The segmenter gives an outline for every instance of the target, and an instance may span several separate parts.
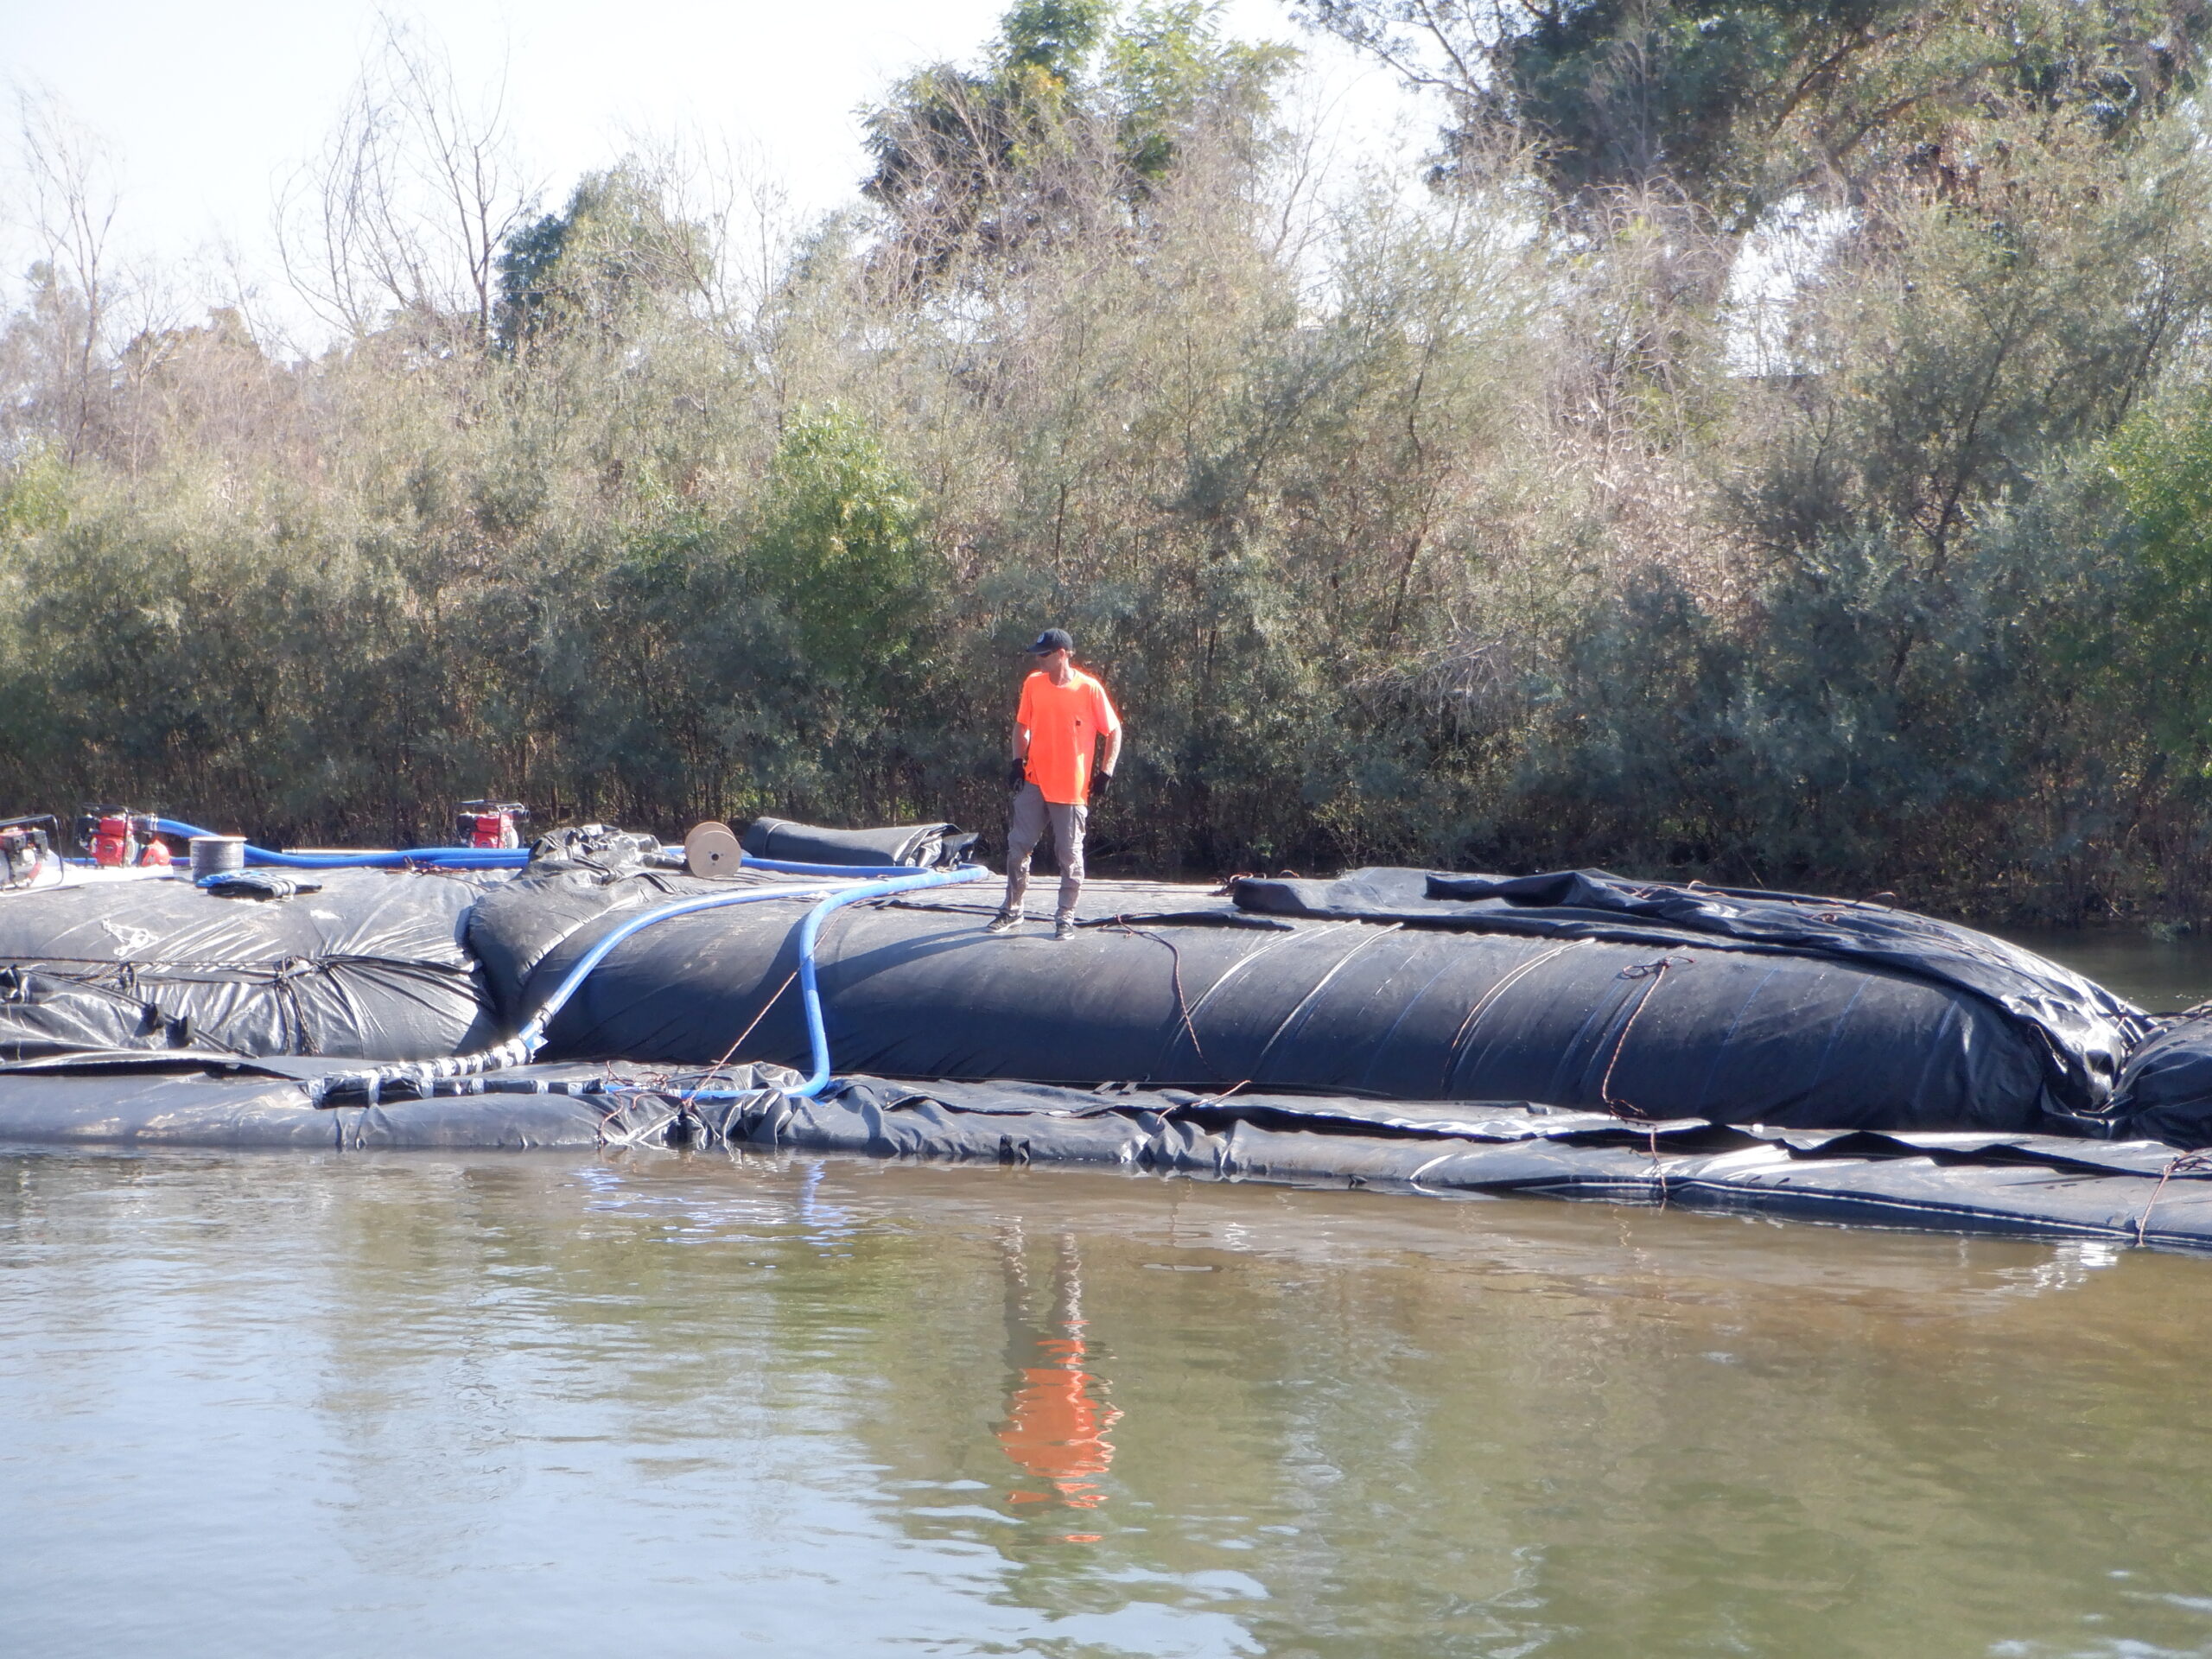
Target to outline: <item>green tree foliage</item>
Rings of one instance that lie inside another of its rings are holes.
[[[2137,410],[2102,452],[2137,550],[2114,665],[2126,683],[2126,696],[2140,698],[2145,732],[2162,766],[2183,777],[2212,778],[2212,416],[2201,390],[2190,388]]]
[[[915,494],[859,420],[835,405],[821,412],[802,414],[787,425],[772,466],[759,525],[753,534],[752,567],[764,601],[793,623],[798,646],[810,671],[841,688],[880,687],[920,645],[934,572]]]
[[[1557,0],[1530,6],[1485,0],[1300,0],[1313,20],[1445,92],[1458,111],[1446,149],[1465,148],[1500,125],[1522,130],[1541,143],[1548,173],[1570,199],[1607,188],[1667,183],[1742,225],[1795,189],[1848,194],[1903,169],[1973,167],[1973,131],[1985,123],[2018,116],[2087,119],[2109,137],[2133,132],[2194,86],[2202,37],[2212,14],[2196,0],[2098,0],[2085,5],[2022,0],[1929,6],[1894,0]]]
[[[1224,39],[1207,6],[1019,5],[980,64],[913,76],[872,118],[869,204],[747,257],[678,168],[632,158],[504,243],[494,343],[473,347],[475,302],[458,286],[452,320],[404,309],[312,362],[274,359],[235,315],[143,329],[84,371],[84,304],[47,271],[0,335],[0,798],[21,810],[114,797],[281,838],[399,840],[435,830],[456,796],[519,793],[541,811],[681,830],[703,816],[998,822],[1004,727],[1036,629],[1069,626],[1129,717],[1123,784],[1096,823],[1101,861],[1211,872],[1402,860],[1500,868],[1586,861],[1711,880],[1873,891],[1989,915],[2212,914],[2212,169],[2190,102],[2196,13],[2080,7],[1330,5],[1324,20],[1453,93],[1439,188],[1382,175],[1316,205],[1276,99],[1290,55]]]
[[[1217,0],[1168,0],[1141,6],[1117,27],[1106,0],[1023,0],[1008,13],[995,54],[976,70],[942,64],[910,77],[867,121],[874,167],[863,191],[894,215],[896,270],[903,281],[939,280],[969,258],[1006,260],[1034,245],[1127,223],[1173,165],[1179,145],[1196,127],[1233,128],[1248,165],[1272,106],[1271,88],[1295,56],[1285,47],[1253,47],[1221,37]]]
[[[499,298],[495,316],[498,344],[511,353],[548,329],[588,327],[619,334],[640,306],[696,291],[710,258],[698,227],[671,219],[656,187],[632,167],[588,175],[578,184],[562,213],[542,216],[510,234],[498,259]]]

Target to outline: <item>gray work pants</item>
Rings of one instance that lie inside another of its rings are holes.
[[[1087,806],[1046,802],[1036,783],[1026,783],[1013,797],[1007,835],[1006,909],[1019,913],[1023,906],[1033,850],[1049,826],[1061,872],[1058,899],[1058,910],[1062,915],[1074,911],[1084,875],[1084,846],[1087,819]]]

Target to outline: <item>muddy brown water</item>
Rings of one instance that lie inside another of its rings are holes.
[[[2145,1656],[2212,1653],[2211,1262],[2109,1249],[1801,1226],[1530,1200],[1449,1202],[1075,1173],[717,1155],[132,1155],[0,1151],[0,1651],[24,1654],[1233,1656]],[[2212,990],[2153,963],[2177,1005]]]
[[[704,1157],[28,1155],[0,1163],[0,1596],[11,1653],[1249,1655],[2136,1655],[2212,1652],[2212,1428],[2202,1408],[2212,1263],[2144,1253],[1764,1224],[1535,1201],[1437,1202],[1080,1173]]]

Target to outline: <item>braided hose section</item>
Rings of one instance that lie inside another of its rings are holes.
[[[385,1089],[399,1085],[411,1086],[416,1098],[429,1098],[438,1083],[529,1064],[543,1043],[543,1035],[527,1030],[493,1047],[469,1054],[423,1061],[394,1063],[364,1071],[335,1073],[311,1080],[305,1085],[311,1103],[319,1108],[331,1103],[332,1095],[360,1096],[358,1101],[349,1098],[342,1103],[376,1106]]]

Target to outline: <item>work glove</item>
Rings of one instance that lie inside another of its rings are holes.
[[[1007,786],[1010,791],[1019,792],[1027,784],[1026,760],[1015,760],[1010,762],[1007,778]]]
[[[1095,803],[1103,798],[1113,781],[1114,774],[1110,772],[1100,772],[1094,774],[1090,783],[1089,798],[1091,802]]]

